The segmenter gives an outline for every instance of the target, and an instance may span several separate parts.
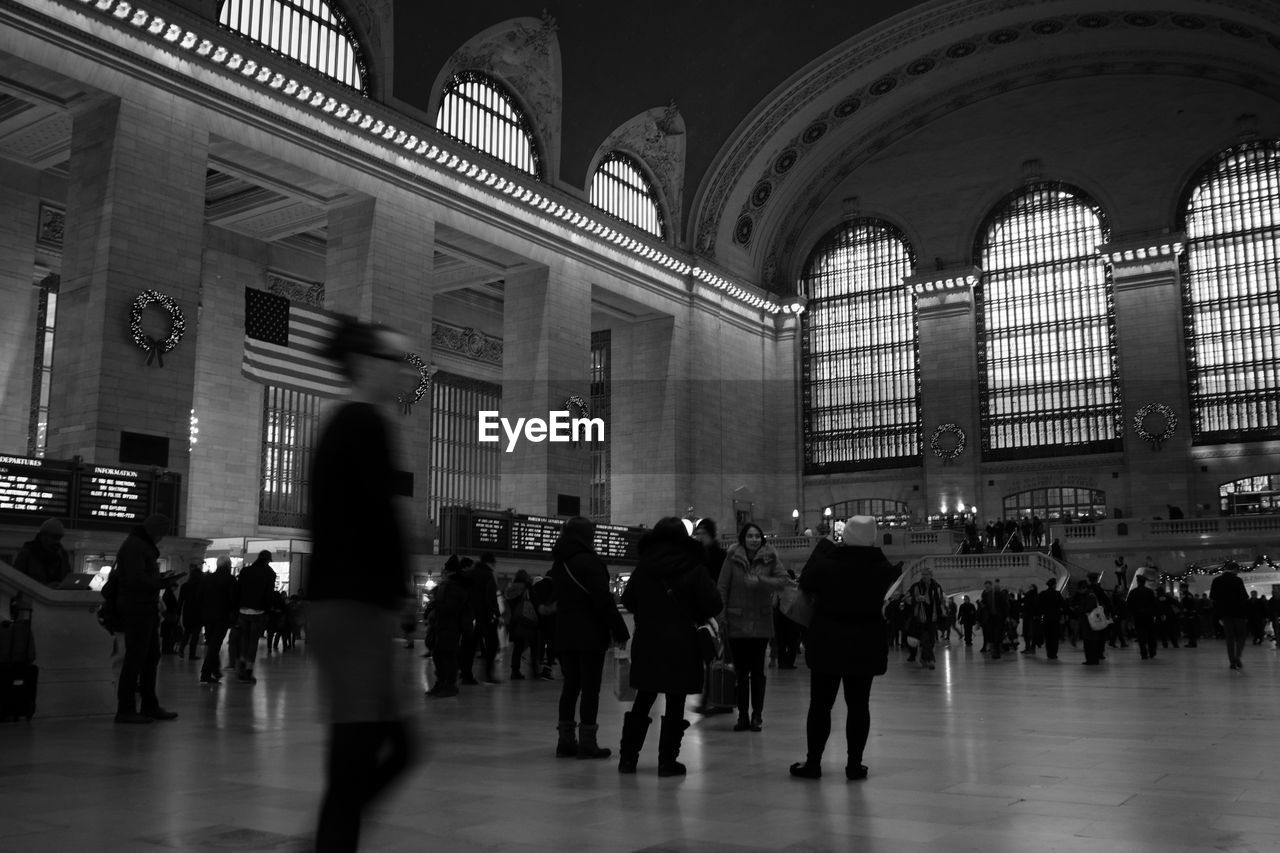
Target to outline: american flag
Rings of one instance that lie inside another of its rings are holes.
[[[245,291],[245,332],[242,374],[256,382],[329,397],[341,396],[348,385],[335,363],[323,357],[322,353],[338,323],[337,315],[291,302],[285,297],[247,287]]]

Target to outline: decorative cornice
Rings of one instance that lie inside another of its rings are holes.
[[[651,235],[618,221],[560,190],[516,172],[494,158],[368,99],[334,82],[331,88],[308,70],[287,59],[240,47],[225,31],[211,27],[206,21],[188,18],[180,9],[165,10],[171,21],[127,0],[47,0],[49,5],[79,11],[121,31],[136,34],[167,55],[162,73],[189,78],[188,66],[211,69],[266,96],[302,109],[315,119],[359,133],[367,140],[421,166],[465,180],[470,188],[497,200],[503,196],[541,218],[576,229],[600,248],[615,248],[660,269],[724,290],[742,304],[770,315],[782,309],[763,289],[708,270],[706,262],[695,268],[686,252],[675,253]],[[64,15],[57,23],[61,29],[87,35]]]
[[[1098,247],[1098,252],[1104,260],[1114,265],[1133,263],[1143,264],[1161,260],[1176,262],[1184,248],[1185,234],[1170,234],[1159,240],[1144,238],[1109,242]]]
[[[501,338],[491,336],[470,327],[465,327],[439,321],[432,321],[431,349],[455,354],[479,362],[501,366],[503,359],[503,342]]]
[[[904,278],[902,283],[918,295],[929,293],[963,292],[971,290],[981,279],[982,271],[974,265],[946,270],[939,270],[911,275]]]
[[[311,282],[287,276],[268,270],[265,274],[267,291],[273,294],[285,297],[291,301],[316,307],[324,307],[325,289],[323,283]]]

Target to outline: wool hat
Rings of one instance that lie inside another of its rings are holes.
[[[710,518],[703,518],[696,523],[693,530],[694,535],[700,531],[704,531],[713,538],[717,537],[717,527],[715,521]]]
[[[56,518],[49,518],[43,522],[39,529],[39,533],[59,537],[63,536],[65,532],[64,525]]]
[[[845,523],[842,540],[848,545],[874,546],[876,537],[876,519],[871,516],[852,516]]]

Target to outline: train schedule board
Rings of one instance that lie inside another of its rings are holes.
[[[50,516],[69,521],[71,514],[75,465],[70,463],[62,463],[34,458],[0,455],[0,518],[9,523],[37,525]]]
[[[441,510],[440,521],[441,546],[444,553],[478,554],[488,551],[499,557],[505,556],[551,560],[553,547],[560,534],[565,520],[551,517],[479,510],[462,507],[446,507]],[[597,553],[607,563],[634,563],[638,558],[638,544],[647,529],[620,525],[597,524],[594,543]]]
[[[150,476],[136,470],[114,466],[84,466],[80,473],[77,497],[77,522],[84,527],[108,526],[112,528],[140,524],[151,512],[152,481]]]

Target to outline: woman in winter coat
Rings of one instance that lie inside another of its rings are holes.
[[[512,582],[504,592],[507,620],[507,630],[513,646],[511,661],[510,680],[524,680],[525,676],[521,672],[521,662],[525,649],[530,651],[532,674],[536,677],[538,673],[536,647],[538,627],[536,611],[532,596],[533,580],[526,570],[522,569],[517,571]]]
[[[687,768],[676,760],[687,723],[682,716],[686,696],[702,690],[703,670],[696,627],[722,610],[721,599],[705,568],[701,546],[688,536],[680,518],[662,518],[639,544],[640,559],[622,594],[622,603],[635,617],[635,635],[632,642],[630,684],[638,692],[631,711],[625,713],[620,750],[619,773],[634,773],[650,722],[649,714],[659,693],[665,694],[666,705],[659,736],[659,776],[683,776]]]
[[[875,544],[875,518],[857,515],[846,522],[842,546],[815,551],[803,569],[799,582],[800,589],[812,599],[812,616],[805,643],[807,664],[810,670],[810,703],[806,722],[807,760],[791,765],[790,775],[813,780],[821,777],[821,758],[831,729],[831,711],[842,684],[847,708],[846,735],[848,743],[847,780],[866,779],[868,769],[861,762],[870,727],[869,697],[873,678],[887,672],[888,640],[882,613],[885,596],[901,571],[890,563]]]
[[[559,704],[557,756],[590,759],[608,758],[612,751],[597,744],[599,699],[605,655],[611,641],[624,644],[630,636],[609,586],[609,570],[593,550],[594,524],[586,518],[575,517],[568,520],[552,550],[554,564],[549,575],[554,586],[555,620],[554,642],[563,677]],[[581,723],[575,724],[575,710]]]
[[[773,602],[775,594],[789,583],[789,577],[775,550],[765,542],[763,531],[755,524],[749,523],[740,530],[737,544],[728,553],[718,579],[718,590],[724,605],[724,627],[737,677],[736,691],[738,718],[733,731],[760,731],[762,727],[762,711],[765,692],[765,663],[768,644],[773,635]],[[753,713],[748,717],[748,703]]]

